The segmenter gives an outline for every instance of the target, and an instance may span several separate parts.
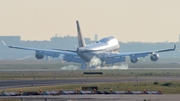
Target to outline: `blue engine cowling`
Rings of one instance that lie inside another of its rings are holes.
[[[35,57],[38,59],[43,59],[44,57],[44,55],[36,54],[35,53]]]

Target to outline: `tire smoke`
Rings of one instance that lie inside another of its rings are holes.
[[[102,62],[100,59],[94,56],[91,60],[89,66],[91,67],[96,66],[100,66]]]
[[[60,69],[62,70],[79,70],[81,68],[79,66],[71,65],[67,65],[69,66],[65,66]]]
[[[129,69],[128,64],[119,64],[121,65],[108,66],[102,67],[98,66],[94,69],[98,69],[96,70],[101,69]]]

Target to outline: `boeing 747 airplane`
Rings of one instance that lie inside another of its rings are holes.
[[[112,64],[112,65],[116,63],[125,62],[127,57],[129,57],[131,62],[134,63],[138,62],[139,59],[145,57],[149,55],[151,60],[153,61],[157,61],[159,58],[159,54],[157,53],[164,52],[173,51],[176,49],[176,45],[173,46],[175,47],[171,49],[153,50],[154,51],[137,52],[121,53],[119,52],[120,46],[118,41],[115,37],[111,36],[103,38],[95,43],[94,43],[87,45],[86,44],[80,30],[79,22],[77,21],[76,20],[78,38],[78,42],[79,46],[75,51],[73,50],[55,49],[42,49],[26,47],[19,46],[7,45],[2,41],[5,47],[6,46],[10,48],[18,49],[35,51],[35,57],[38,59],[42,59],[46,56],[50,57],[57,58],[62,54],[64,55],[63,60],[67,62],[71,62],[80,63],[81,65],[81,69],[86,69],[86,65],[91,62],[91,60],[95,58],[100,60],[101,61],[100,65],[103,66],[107,64]]]

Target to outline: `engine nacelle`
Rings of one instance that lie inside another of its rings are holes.
[[[151,61],[152,60],[153,61],[157,61],[159,58],[159,54],[155,54],[157,53],[153,54],[150,56]]]
[[[44,57],[44,55],[35,54],[35,57],[38,59],[43,59]]]
[[[133,64],[134,63],[138,62],[139,58],[133,58],[135,57],[131,58],[130,59],[130,60]]]

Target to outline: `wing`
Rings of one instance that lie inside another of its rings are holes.
[[[37,59],[41,59],[45,57],[43,56],[49,56],[55,58],[57,58],[61,55],[59,54],[64,54],[64,56],[63,60],[67,61],[68,62],[83,63],[84,61],[77,55],[76,51],[60,50],[42,49],[36,48],[24,47],[20,46],[6,45],[5,42],[2,41],[3,45],[10,48],[25,50],[35,51],[36,52],[35,55]]]
[[[137,52],[133,52],[123,53],[115,53],[117,54],[113,53],[115,54],[111,53],[113,54],[108,54],[105,56],[105,60],[106,64],[112,64],[120,62],[125,62],[126,58],[127,57],[129,56],[132,63],[136,63],[139,59],[139,58],[143,58],[149,55],[151,55],[150,58],[152,61],[157,61],[159,58],[159,54],[157,53],[163,52],[174,51],[176,49],[176,45],[174,45],[174,48],[170,49],[155,50],[153,51]]]

